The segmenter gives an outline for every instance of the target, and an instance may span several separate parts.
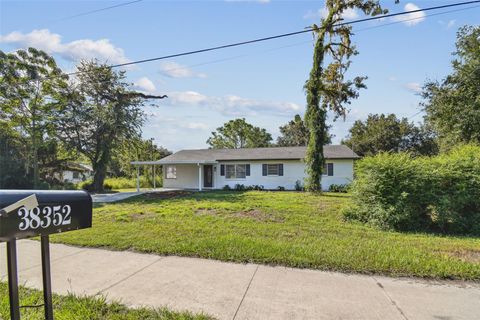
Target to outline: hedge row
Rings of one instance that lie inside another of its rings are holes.
[[[106,178],[104,182],[104,190],[116,190],[121,189],[136,188],[137,181],[136,178],[128,178],[119,177],[115,178]],[[153,180],[148,178],[144,176],[140,176],[140,188],[153,188]],[[94,181],[88,180],[78,184],[77,187],[79,189],[89,190]],[[156,187],[158,188],[162,187],[163,183],[161,176],[156,176]]]
[[[405,153],[393,154],[385,153],[372,157],[365,158],[358,162],[356,168],[356,178],[352,186],[352,193],[353,205],[344,211],[346,219],[353,219],[377,226],[383,229],[403,231],[419,231],[436,232],[448,234],[461,234],[480,235],[480,146],[466,145],[454,149],[449,153],[433,157],[426,157],[414,158]]]

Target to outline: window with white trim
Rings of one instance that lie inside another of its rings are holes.
[[[245,179],[246,177],[246,164],[228,164],[230,165],[225,165],[225,173],[226,179]]]
[[[279,164],[267,164],[267,175],[270,176],[278,176],[279,174]]]
[[[174,165],[167,165],[166,168],[166,179],[176,179],[176,166]]]
[[[334,164],[332,163],[324,163],[322,173],[323,176],[333,176],[334,174]]]

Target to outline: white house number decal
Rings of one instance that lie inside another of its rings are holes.
[[[24,230],[30,229],[47,228],[53,224],[53,226],[68,225],[71,223],[71,209],[70,205],[66,205],[62,206],[46,206],[40,209],[40,207],[36,207],[31,210],[27,210],[24,206],[18,210],[18,215],[21,219],[21,222],[19,224],[19,230],[23,231]]]

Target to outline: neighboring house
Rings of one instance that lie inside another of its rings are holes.
[[[131,162],[137,165],[163,165],[163,187],[168,188],[197,189],[220,189],[227,185],[233,188],[237,183],[245,186],[260,185],[267,189],[276,189],[282,187],[288,190],[293,190],[297,181],[303,185],[306,176],[304,158],[307,147],[273,147],[267,148],[217,149],[182,150],[158,161],[142,162]],[[328,145],[323,148],[326,162],[322,179],[322,189],[327,190],[331,184],[347,184],[353,180],[353,160],[359,158],[351,149],[344,145]]]
[[[64,182],[76,184],[92,178],[93,174],[93,168],[85,164],[72,162],[67,162],[63,167],[61,171],[54,174],[54,177],[58,180]]]

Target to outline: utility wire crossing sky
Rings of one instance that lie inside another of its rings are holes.
[[[304,114],[305,98],[303,86],[311,68],[313,45],[312,29],[303,27],[319,22],[325,12],[322,1],[141,1],[111,2],[107,6],[104,1],[30,2],[26,7],[24,2],[0,2],[0,50],[8,52],[20,48],[35,47],[53,55],[61,68],[75,76],[75,65],[82,59],[96,59],[100,62],[127,70],[127,79],[136,90],[150,94],[167,94],[169,98],[161,101],[156,108],[146,108],[150,116],[144,128],[144,138],[154,138],[156,143],[173,150],[206,147],[205,142],[212,131],[230,119],[244,117],[252,124],[265,128],[276,137],[279,133],[279,126],[288,122],[296,114]],[[347,24],[355,24],[353,40],[360,54],[355,57],[348,76],[368,76],[367,90],[361,90],[359,99],[352,101],[346,121],[331,122],[334,144],[344,137],[355,120],[365,119],[369,113],[392,113],[418,121],[422,118],[419,93],[426,80],[440,80],[451,71],[450,63],[455,46],[455,31],[463,25],[478,25],[479,1],[410,0],[418,3],[401,1],[397,6],[393,0],[382,0],[382,5],[394,14],[363,18],[359,10],[350,10],[342,16]],[[38,27],[43,19],[49,19],[49,29]],[[225,45],[209,46],[212,40]],[[274,36],[258,37],[259,32]],[[292,43],[292,36],[300,38]],[[197,57],[201,52],[203,61]]]

